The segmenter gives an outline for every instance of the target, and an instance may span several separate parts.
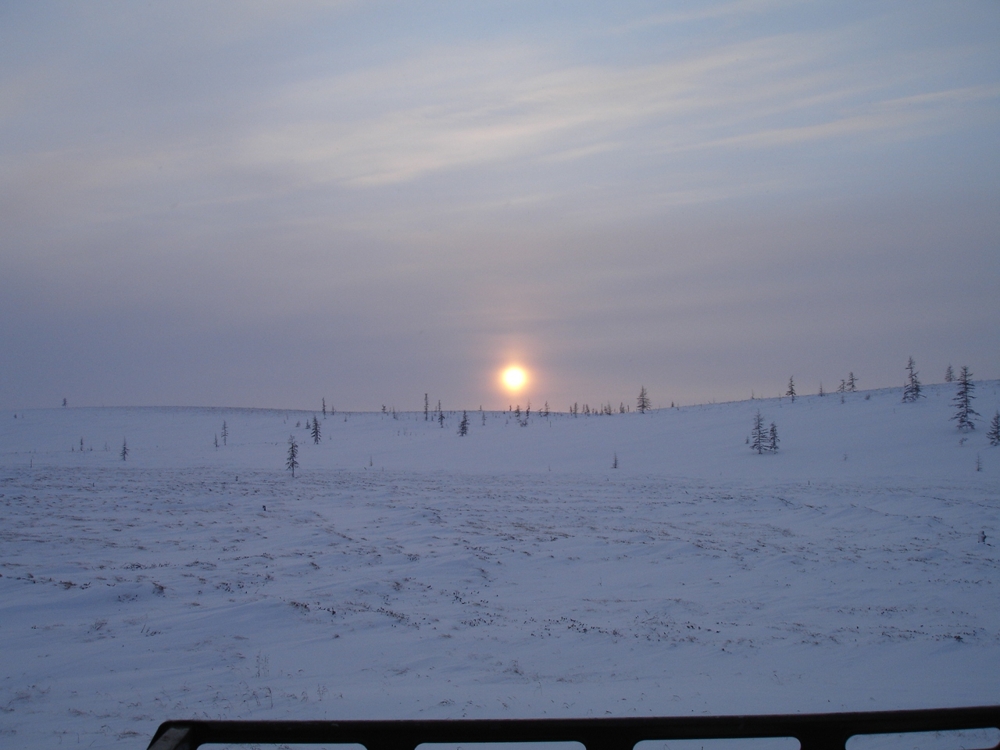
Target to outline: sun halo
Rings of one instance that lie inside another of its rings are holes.
[[[527,382],[528,378],[528,374],[524,368],[516,365],[512,365],[505,368],[501,374],[501,382],[506,389],[511,392],[516,392],[523,388]]]

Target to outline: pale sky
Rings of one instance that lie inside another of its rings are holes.
[[[925,383],[940,381],[947,365],[969,365],[977,378],[1000,378],[1000,2],[791,2],[756,0],[695,3],[615,2],[133,2],[0,3],[0,408],[109,405],[186,405],[318,408],[321,398],[340,409],[422,409],[424,392],[446,409],[506,407],[509,403],[632,403],[644,384],[655,406],[778,395],[794,374],[800,393],[831,390],[853,370],[862,388],[899,386],[911,354]],[[532,374],[525,392],[508,396],[497,385],[500,367],[516,360]]]

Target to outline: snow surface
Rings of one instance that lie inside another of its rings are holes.
[[[609,416],[532,418],[523,428],[508,414],[469,412],[470,435],[457,436],[458,413],[448,413],[443,429],[420,413],[321,415],[322,442],[314,446],[304,424],[314,413],[245,409],[133,408],[34,410],[0,421],[0,637],[0,746],[144,747],[161,720],[186,718],[310,719],[623,716],[876,710],[1000,703],[1000,451],[985,440],[987,421],[1000,403],[1000,381],[977,382],[978,431],[962,436],[951,421],[953,386],[931,386],[920,403],[900,404],[900,389],[854,394],[730,403]],[[781,451],[757,456],[745,444],[756,409],[778,426]],[[294,480],[284,468],[289,434],[300,442],[300,466]],[[226,420],[229,444],[212,446]]]

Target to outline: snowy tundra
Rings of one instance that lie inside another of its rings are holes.
[[[307,719],[615,716],[803,712],[1000,704],[1000,452],[984,435],[1000,399],[1000,381],[977,382],[978,430],[962,434],[951,420],[953,386],[931,386],[916,404],[900,404],[900,390],[740,402],[609,416],[531,415],[525,427],[507,413],[469,411],[469,435],[457,434],[461,413],[446,413],[443,426],[418,412],[317,414],[322,436],[317,445],[306,427],[314,412],[187,408],[65,408],[7,413],[0,424],[0,746],[143,748],[161,720],[187,718]],[[780,451],[758,456],[746,443],[757,410],[778,428]],[[285,469],[290,435],[300,445],[295,476]]]

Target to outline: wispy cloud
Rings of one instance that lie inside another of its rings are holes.
[[[997,99],[995,85],[920,92],[919,70],[872,80],[853,64],[830,65],[831,52],[843,41],[836,33],[760,38],[660,64],[627,66],[565,65],[529,49],[452,49],[378,69],[314,80],[283,91],[273,105],[284,117],[244,135],[233,158],[255,165],[292,165],[310,179],[363,187],[403,183],[436,173],[514,162],[574,162],[623,151],[634,157],[695,149],[738,147],[775,148],[805,141],[841,139],[877,131],[905,140],[925,131],[918,129],[932,122],[955,128],[972,119],[978,105]],[[917,87],[917,92],[900,98],[898,91]]]

